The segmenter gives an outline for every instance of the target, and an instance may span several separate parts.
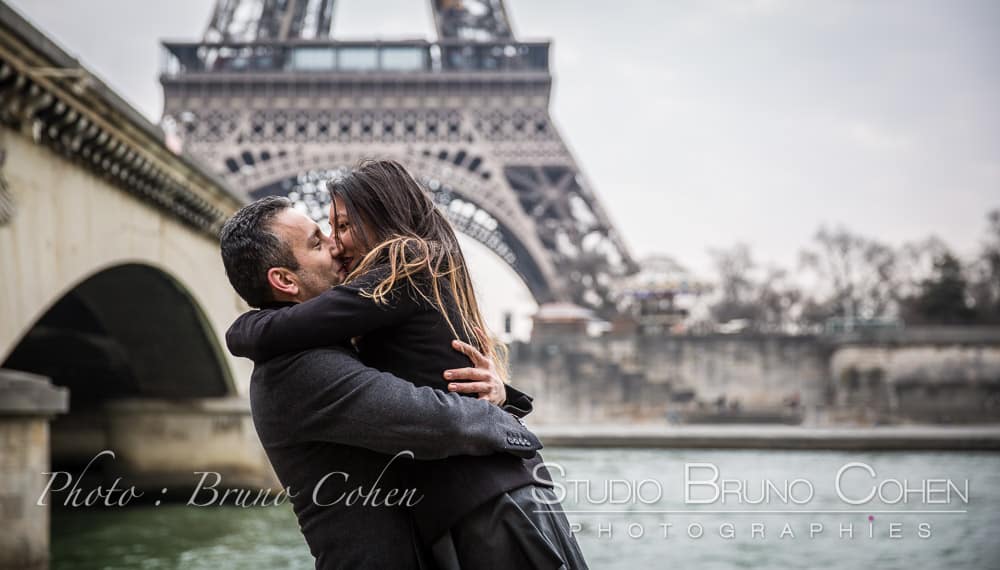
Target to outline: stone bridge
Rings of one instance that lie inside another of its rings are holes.
[[[217,243],[217,228],[244,200],[191,158],[170,151],[161,132],[78,63],[9,8],[0,3],[0,276],[0,510],[0,567],[43,568],[47,558],[48,514],[37,502],[48,480],[44,472],[63,470],[76,474],[102,450],[113,450],[115,458],[101,457],[87,472],[96,477],[89,489],[121,477],[124,485],[146,490],[180,492],[197,484],[196,471],[218,471],[230,486],[271,486],[274,480],[250,422],[246,393],[251,363],[233,358],[224,350],[223,332],[245,307],[225,278]]]

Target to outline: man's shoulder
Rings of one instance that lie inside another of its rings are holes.
[[[365,367],[358,359],[355,352],[347,347],[336,346],[311,349],[279,356],[255,365],[249,385],[249,396],[254,417],[273,413],[287,414],[290,401],[301,407],[336,386],[342,386],[346,382],[362,373]]]
[[[318,367],[327,368],[345,365],[356,366],[360,365],[358,354],[349,346],[330,346],[309,349],[293,353],[282,354],[266,361],[255,364],[251,380],[257,382],[266,381],[271,378],[298,372],[305,368],[313,368]]]

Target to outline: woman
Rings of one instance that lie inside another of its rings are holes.
[[[354,340],[364,363],[420,385],[446,390],[448,385],[441,375],[445,369],[469,366],[468,360],[450,347],[454,337],[474,345],[505,370],[505,353],[477,331],[486,331],[456,234],[428,195],[399,163],[384,160],[367,162],[328,185],[333,201],[330,216],[346,281],[313,299],[288,308],[248,312],[234,324],[227,339],[232,353],[262,361],[279,354]],[[424,545],[431,549],[436,566],[444,568],[578,568],[586,566],[557,501],[540,505],[537,497],[555,498],[550,489],[539,484],[534,475],[542,459],[523,460],[506,453],[483,457],[458,457],[414,464],[414,485],[424,493],[424,499],[414,507],[414,522]],[[522,416],[530,407],[530,398],[509,387],[507,409]],[[539,480],[552,480],[542,469]]]

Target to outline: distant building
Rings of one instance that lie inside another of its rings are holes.
[[[588,335],[588,331],[595,319],[593,311],[571,303],[548,303],[540,306],[533,318],[532,341],[562,339]]]
[[[705,295],[712,290],[712,286],[706,282],[698,280],[684,267],[668,256],[655,256],[642,259],[639,272],[621,281],[617,288],[621,303],[623,318],[615,320],[613,332],[624,334],[635,332],[646,335],[687,333],[690,322],[698,319],[703,309],[700,303]]]

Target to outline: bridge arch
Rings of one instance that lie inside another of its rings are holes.
[[[50,377],[53,383],[70,388],[71,411],[93,407],[105,401],[120,398],[150,398],[177,399],[223,397],[237,393],[231,372],[210,324],[199,304],[180,281],[162,268],[144,262],[123,262],[101,268],[72,285],[52,302],[19,339],[0,367],[26,371]]]

